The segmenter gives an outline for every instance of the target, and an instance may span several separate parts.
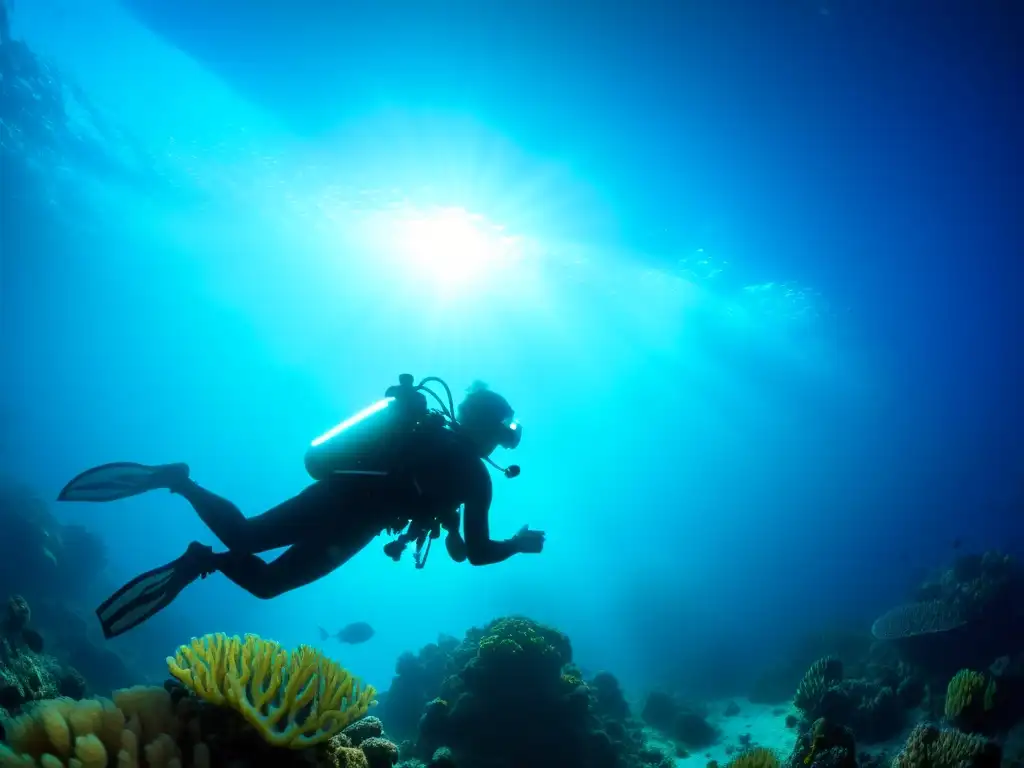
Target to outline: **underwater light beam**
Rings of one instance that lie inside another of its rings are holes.
[[[428,214],[399,219],[395,224],[398,249],[405,254],[410,266],[423,278],[445,293],[450,293],[470,288],[487,278],[493,276],[494,270],[508,266],[518,251],[518,240],[505,234],[501,228],[487,221],[483,216],[472,214],[461,208],[443,208]]]

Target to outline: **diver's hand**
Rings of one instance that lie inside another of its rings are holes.
[[[538,553],[542,552],[546,534],[542,531],[532,530],[525,524],[515,535],[512,539],[516,547],[516,551],[520,553]]]

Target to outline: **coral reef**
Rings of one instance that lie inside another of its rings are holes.
[[[912,596],[911,602],[895,607],[878,618],[872,626],[873,636],[894,645],[901,658],[919,668],[933,683],[947,679],[961,668],[982,668],[994,658],[1024,650],[1024,613],[1018,607],[1024,594],[1024,571],[1014,559],[1004,554],[991,551],[986,553],[961,556],[936,579],[922,584]]]
[[[875,743],[887,740],[900,732],[904,725],[906,711],[917,703],[910,693],[910,683],[896,674],[888,674],[888,668],[875,669],[883,675],[874,679],[844,679],[842,662],[832,657],[825,657],[811,665],[798,687],[794,699],[794,704],[802,713],[805,724],[824,719],[839,726],[851,728],[858,739],[866,743]]]
[[[43,636],[31,627],[32,612],[28,602],[21,596],[12,596],[8,602],[4,616],[0,621],[0,713],[16,714],[29,702],[61,696],[80,699],[85,693],[85,681],[74,667],[60,665],[57,659],[43,653]]]
[[[365,768],[384,768],[397,762],[398,748],[385,738],[380,720],[364,716],[373,696],[373,687],[362,687],[340,666],[308,647],[288,653],[275,643],[249,635],[244,638],[209,635],[180,648],[167,664],[175,678],[162,688],[141,686],[114,691],[111,697],[76,701],[66,697],[42,698],[25,707],[20,715],[2,719],[0,766],[67,768],[207,768],[220,765],[325,766],[361,766]]]
[[[572,645],[563,633],[528,619],[510,616],[471,631],[447,653],[438,668],[452,672],[437,683],[440,695],[425,703],[413,738],[400,747],[386,736],[382,720],[365,714],[375,691],[356,682],[343,668],[310,647],[286,653],[278,644],[249,635],[242,638],[211,634],[180,647],[167,664],[172,677],[163,688],[138,687],[115,690],[110,698],[73,699],[56,696],[30,702],[20,714],[2,719],[0,766],[59,768],[203,768],[217,766],[273,765],[277,768],[387,768],[404,758],[406,766],[513,768],[528,764],[545,768],[671,768],[674,756],[646,741],[614,676],[604,671],[588,679],[572,662]],[[405,691],[418,700],[428,690],[421,686]],[[390,703],[406,708],[391,692]],[[19,612],[13,627],[28,616]]]
[[[15,768],[58,768],[62,766],[85,768],[209,768],[222,765],[273,765],[277,768],[360,766],[364,768],[383,768],[394,764],[398,747],[380,736],[381,729],[361,727],[358,721],[326,743],[301,751],[270,745],[263,732],[251,727],[240,714],[173,689],[138,687],[113,692],[111,699],[101,698],[78,701],[59,699],[36,702],[26,713],[5,723],[6,744],[0,744],[0,766]]]
[[[442,642],[400,659],[392,690],[386,694],[380,711],[391,730],[391,716],[396,715],[408,726],[413,712],[419,712],[416,729],[401,746],[402,765],[418,765],[502,768],[528,765],[557,768],[614,768],[641,765],[671,765],[671,757],[643,742],[642,727],[634,721],[617,680],[605,671],[589,679],[572,664],[572,644],[562,632],[523,617],[505,617],[469,631],[461,643]]]
[[[465,643],[453,653],[459,670],[444,682],[440,695],[450,705],[436,708],[434,716],[422,724],[435,730],[421,734],[426,743],[441,741],[452,750],[456,763],[519,766],[524,764],[562,766],[615,765],[638,750],[639,745],[627,722],[600,718],[597,696],[570,665],[572,658],[570,639],[560,632],[525,618],[513,617],[492,621],[481,632],[468,634]]]
[[[826,657],[842,659],[849,677],[860,677],[866,673],[860,667],[859,661],[867,658],[872,638],[862,627],[828,627],[803,633],[791,647],[770,667],[762,671],[754,681],[748,693],[748,698],[754,703],[780,703],[790,701],[796,688],[808,668],[815,660]]]
[[[47,504],[26,487],[10,480],[0,478],[0,557],[0,596],[15,595],[33,608],[26,614],[28,634],[22,633],[23,644],[38,653],[45,637],[48,651],[60,664],[78,669],[97,690],[110,690],[131,684],[137,677],[117,653],[97,643],[101,638],[90,630],[91,614],[98,574],[103,570],[106,560],[104,547],[98,538],[81,527],[61,524],[50,512]],[[0,630],[9,642],[19,630],[12,622],[12,613],[8,610]]]

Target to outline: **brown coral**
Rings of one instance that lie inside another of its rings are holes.
[[[995,743],[977,736],[973,736],[954,730],[941,730],[931,724],[918,724],[911,733],[902,751],[893,759],[892,768],[998,768],[1001,761],[1001,748]]]

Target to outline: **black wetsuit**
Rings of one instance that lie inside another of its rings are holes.
[[[386,529],[407,521],[424,522],[437,518],[448,519],[464,503],[463,527],[467,559],[474,565],[486,565],[503,561],[517,552],[512,540],[494,541],[489,536],[489,511],[492,498],[492,483],[487,467],[456,434],[445,428],[422,437],[410,451],[402,472],[385,476],[335,475],[311,485],[294,497],[255,517],[247,518],[233,503],[204,489],[190,480],[173,489],[189,501],[203,521],[230,551],[216,555],[214,568],[256,597],[268,599],[318,580],[349,560]],[[284,547],[289,548],[270,564],[255,554]]]

